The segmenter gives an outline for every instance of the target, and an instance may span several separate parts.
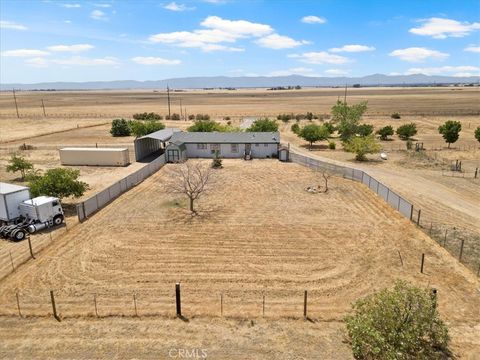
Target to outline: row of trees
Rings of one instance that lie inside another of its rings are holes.
[[[139,120],[146,121],[150,120],[157,121],[163,120],[164,118],[163,116],[153,112],[149,113],[145,112],[143,113],[136,113],[132,116],[134,120]],[[191,114],[187,116],[189,120],[210,120],[210,115],[206,114]],[[165,120],[181,120],[181,115],[177,113],[172,113],[171,115],[167,115],[165,116]]]
[[[6,168],[7,172],[20,172],[22,181],[28,181],[31,195],[35,197],[42,195],[57,197],[61,199],[72,196],[79,197],[83,195],[88,188],[88,184],[78,179],[80,175],[80,171],[75,169],[65,168],[55,168],[47,170],[43,174],[39,169],[34,169],[34,165],[24,157],[13,154],[9,160]]]
[[[112,121],[110,133],[115,137],[129,136],[132,135],[138,137],[166,128],[164,124],[156,120],[133,120],[119,119],[115,119]]]
[[[233,126],[228,123],[224,125],[218,122],[211,120],[198,120],[194,122],[195,123],[186,129],[190,132],[215,132],[213,131],[222,132],[238,132],[243,131],[239,128]],[[278,131],[278,125],[276,121],[265,118],[263,119],[259,119],[253,122],[253,123],[250,127],[245,130],[248,132],[273,132]]]

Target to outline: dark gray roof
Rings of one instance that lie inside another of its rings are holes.
[[[276,143],[280,143],[280,132],[175,132],[171,138],[171,142],[175,142],[179,141],[185,143]]]
[[[140,139],[149,138],[150,138],[159,140],[163,142],[165,142],[169,140],[175,132],[180,132],[181,130],[177,128],[165,128],[165,129],[154,132],[141,137],[136,140]]]

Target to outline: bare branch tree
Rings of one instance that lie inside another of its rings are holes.
[[[170,192],[185,195],[189,198],[189,208],[192,213],[197,213],[194,209],[194,201],[200,198],[204,194],[211,190],[214,184],[214,175],[211,167],[201,162],[195,163],[187,162],[178,166],[177,164],[171,171],[172,177],[171,181],[167,184],[167,188]]]
[[[323,180],[324,184],[324,188],[322,192],[324,193],[328,192],[329,188],[328,187],[328,182],[331,176],[331,174],[326,171],[322,171],[321,173]],[[319,190],[321,187],[322,186],[319,186]]]

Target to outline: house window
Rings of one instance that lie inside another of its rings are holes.
[[[210,144],[210,149],[213,150],[220,150],[220,144]]]
[[[259,147],[260,144],[256,143],[255,146],[255,147]]]
[[[264,147],[268,147],[268,143],[267,145],[265,142]]]
[[[238,144],[231,144],[231,152],[234,153],[238,153]]]
[[[206,144],[200,143],[202,144],[197,144],[197,149],[200,150],[206,150],[207,148],[207,144]]]

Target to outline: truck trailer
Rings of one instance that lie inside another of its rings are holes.
[[[0,183],[0,236],[15,241],[20,241],[24,239],[28,233],[33,233],[49,227],[61,225],[64,219],[64,213],[59,199],[54,197],[42,196],[31,199],[29,188],[27,187],[4,183]]]

